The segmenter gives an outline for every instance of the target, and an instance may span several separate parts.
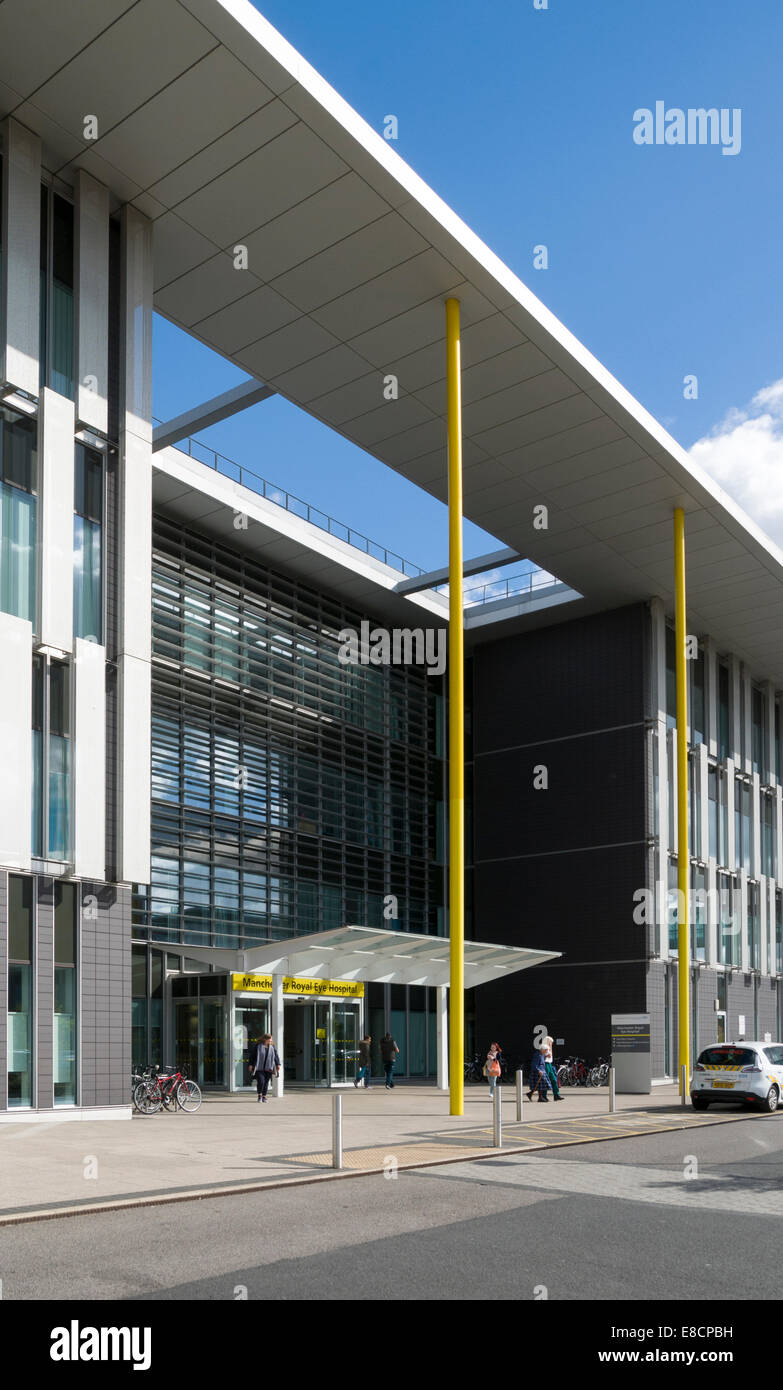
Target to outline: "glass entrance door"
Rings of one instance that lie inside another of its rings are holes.
[[[251,1075],[251,1068],[255,1060],[257,1046],[264,1034],[269,1032],[270,1005],[267,1001],[255,1001],[246,1005],[239,1004],[235,1006],[232,1044],[233,1048],[233,1085],[235,1090],[250,1089],[255,1085],[254,1079]]]
[[[201,1075],[202,1084],[206,1086],[225,1086],[225,1011],[224,1000],[200,1000],[201,1023],[200,1034],[202,1046]]]
[[[312,1075],[315,1086],[326,1086],[330,1085],[330,1070],[329,1061],[331,1049],[331,1032],[330,1005],[326,1002],[316,1002],[315,1004],[306,1006],[312,1018]]]
[[[357,1070],[359,1022],[359,1007],[355,1004],[337,1000],[333,1006],[333,1037],[331,1051],[331,1084],[342,1084],[354,1081]]]

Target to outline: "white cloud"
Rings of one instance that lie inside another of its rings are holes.
[[[690,450],[690,455],[779,545],[783,545],[783,377],[758,391],[746,409],[731,409],[709,435],[697,441]]]

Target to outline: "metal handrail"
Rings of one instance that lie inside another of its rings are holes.
[[[560,580],[542,571],[533,571],[509,578],[488,582],[475,588],[463,591],[463,607],[476,606],[493,601],[514,596],[530,595],[535,590],[547,588],[561,584]],[[448,585],[439,586],[440,591],[447,591]]]
[[[262,497],[377,560],[409,577],[418,577],[425,573],[423,569],[303,500],[285,489],[270,482],[246,467],[226,457],[197,439],[189,437],[171,446],[190,457],[239,483]],[[155,424],[163,423],[155,417],[152,417]]]

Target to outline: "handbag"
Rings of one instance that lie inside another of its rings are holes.
[[[485,1063],[482,1068],[482,1074],[485,1078],[488,1077],[489,1073],[487,1064]]]

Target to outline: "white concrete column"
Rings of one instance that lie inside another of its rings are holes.
[[[4,125],[3,193],[2,282],[0,289],[0,378],[36,397],[39,392],[40,223],[41,147],[40,138],[9,116]]]
[[[276,1094],[278,1098],[282,1098],[284,1094],[284,1011],[283,974],[273,974],[273,978],[271,1001],[271,1030],[274,1043],[281,1061],[281,1070],[276,1082]]]
[[[735,831],[735,768],[733,758],[726,759],[726,779],[727,823],[727,839],[728,861],[727,867],[733,871],[737,865],[737,851]]]
[[[711,860],[707,865],[706,876],[707,898],[707,920],[705,936],[705,959],[708,965],[715,966],[718,962],[718,947],[720,927],[720,908],[717,885],[718,881],[715,861]]]
[[[121,881],[148,883],[150,874],[150,739],[151,575],[151,360],[152,282],[151,223],[128,205],[123,212],[122,261],[122,347],[119,485],[119,562],[118,585],[119,637],[118,679],[119,699],[119,734],[118,874]]]
[[[695,788],[700,804],[700,825],[701,833],[699,846],[690,852],[707,863],[709,857],[709,799],[708,776],[708,754],[706,744],[702,743],[696,750],[696,760],[694,770]]]
[[[75,184],[76,203],[75,216],[76,347],[77,353],[77,419],[106,435],[108,428],[108,332],[109,298],[109,191],[84,170],[77,170]]]
[[[775,831],[776,867],[775,880],[778,887],[783,887],[783,789],[779,783],[775,789]]]
[[[32,625],[28,621],[0,612],[0,767],[2,771],[2,785],[0,791],[0,865],[6,868],[29,870],[31,865],[32,761]]]
[[[743,972],[747,972],[750,968],[748,930],[748,876],[746,871],[742,868],[739,875],[741,910],[741,921],[740,925],[738,962]]]
[[[744,709],[742,735],[743,735],[745,755],[742,761],[742,771],[749,776],[752,771],[752,688],[750,676],[747,668],[743,666],[740,678],[742,683]]]
[[[74,871],[76,876],[101,881],[105,879],[105,839],[106,825],[105,802],[106,770],[106,748],[105,647],[77,638],[75,644],[75,658],[73,742],[74,754],[73,816],[74,832]]]
[[[728,661],[729,673],[729,716],[730,754],[737,767],[742,771],[741,756],[741,745],[740,696],[741,672],[739,659],[731,654]]]
[[[766,682],[763,687],[765,706],[765,718],[763,733],[767,774],[767,785],[777,786],[775,754],[775,685],[771,682]]]
[[[712,638],[706,638],[702,644],[704,655],[706,695],[706,738],[708,750],[711,757],[717,758],[718,750],[719,719],[718,682],[718,666],[717,653]]]
[[[436,991],[437,1066],[437,1088],[446,1092],[449,1088],[448,1023],[448,989],[444,986],[437,986]]]
[[[38,556],[40,607],[40,642],[71,654],[73,642],[74,539],[74,474],[75,470],[74,407],[72,401],[45,387],[40,396],[39,446],[40,522]]]
[[[750,858],[751,868],[751,878],[759,879],[761,871],[761,824],[760,801],[760,778],[758,773],[753,773],[751,779],[751,854]]]

